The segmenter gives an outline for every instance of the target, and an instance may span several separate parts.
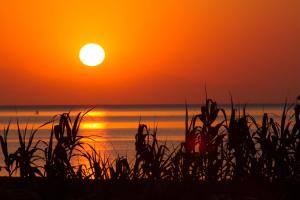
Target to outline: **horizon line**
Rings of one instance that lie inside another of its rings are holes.
[[[184,105],[191,106],[199,106],[204,104],[206,103],[186,103],[188,104],[182,103],[160,103],[142,104],[138,103],[140,104],[0,104],[0,108],[3,107],[35,107],[33,106],[40,107],[63,107],[67,106],[82,107],[99,107],[119,107],[130,106],[134,107],[143,106],[170,106],[168,107],[175,106],[186,106]],[[274,105],[283,105],[286,103],[285,102],[277,103],[261,103],[258,102],[254,103],[234,103],[234,105],[243,105],[241,106],[248,105]],[[227,106],[232,104],[230,103],[217,103],[217,105],[222,106]],[[295,104],[295,102],[286,102],[288,104]]]

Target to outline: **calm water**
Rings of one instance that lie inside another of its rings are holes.
[[[98,106],[85,117],[80,130],[80,135],[97,135],[94,142],[90,142],[100,151],[113,158],[117,155],[126,156],[133,159],[134,151],[134,139],[137,129],[139,121],[146,124],[151,128],[158,127],[158,137],[160,141],[168,141],[169,146],[175,146],[184,140],[184,129],[185,109],[185,105],[163,105],[127,106]],[[32,106],[6,107],[2,106],[0,109],[0,128],[3,129],[11,120],[11,124],[8,141],[11,152],[17,148],[18,143],[16,122],[18,120],[21,127],[24,128],[27,122],[29,128],[36,128],[43,123],[51,120],[54,115],[70,111],[73,116],[87,108],[83,106]],[[263,112],[268,112],[278,119],[281,114],[283,105],[247,105],[247,112],[255,117],[260,123]],[[36,135],[36,141],[40,139],[48,141],[51,125],[42,128]],[[194,105],[189,107],[190,114],[194,114],[199,110],[200,106]],[[230,114],[228,106],[224,106],[228,115]],[[0,162],[2,163],[2,158]]]

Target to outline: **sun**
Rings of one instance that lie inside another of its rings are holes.
[[[103,48],[99,45],[94,43],[88,43],[81,48],[79,53],[79,57],[81,61],[84,65],[91,66],[97,66],[101,64],[104,60],[105,56],[105,52]]]

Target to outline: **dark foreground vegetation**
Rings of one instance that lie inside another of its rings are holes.
[[[4,164],[1,168],[2,175],[4,171],[8,176],[0,178],[0,196],[11,199],[16,198],[21,194],[20,199],[39,199],[123,199],[127,198],[134,199],[300,199],[300,104],[292,107],[284,106],[280,122],[276,120],[266,112],[260,121],[256,121],[253,116],[246,113],[246,108],[236,110],[233,102],[231,112],[228,114],[211,99],[207,99],[198,114],[190,117],[186,108],[185,139],[176,149],[169,149],[166,145],[157,141],[157,129],[150,130],[145,124],[139,124],[135,140],[136,157],[132,166],[125,157],[119,157],[113,161],[101,156],[101,152],[97,152],[91,144],[83,141],[90,138],[79,134],[80,123],[87,112],[78,114],[72,121],[69,113],[64,113],[52,121],[52,130],[47,141],[33,141],[38,129],[30,131],[18,128],[19,148],[14,152],[9,152],[7,140],[9,133],[9,124],[4,130],[0,138]],[[73,160],[78,159],[82,160],[82,164],[74,164]],[[288,114],[288,110],[292,111],[292,114]]]

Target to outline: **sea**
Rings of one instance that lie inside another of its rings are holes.
[[[22,132],[27,128],[27,139],[31,131],[39,128],[35,136],[34,142],[41,140],[48,142],[52,126],[52,123],[42,127],[39,127],[46,122],[54,121],[54,124],[58,122],[58,115],[64,113],[70,113],[72,120],[80,112],[84,113],[87,110],[94,108],[85,115],[81,124],[79,134],[85,136],[90,136],[92,140],[84,140],[94,147],[103,155],[112,160],[118,157],[126,157],[132,162],[135,154],[135,137],[139,123],[146,124],[151,132],[157,127],[157,135],[160,142],[167,144],[170,149],[174,149],[184,141],[186,105],[165,105],[109,105],[87,106],[76,105],[34,106],[0,106],[0,134],[3,135],[4,129],[10,124],[8,135],[8,147],[10,152],[14,152],[18,148],[19,144],[17,129],[17,121]],[[251,115],[256,119],[258,123],[261,123],[263,113],[267,113],[277,120],[280,120],[284,105],[282,104],[251,104],[246,106],[246,113]],[[199,113],[201,105],[188,105],[189,117]],[[224,108],[228,117],[230,116],[230,105],[219,105]],[[3,165],[3,159],[2,150],[0,150],[0,165]],[[242,110],[243,105],[238,105],[234,108]],[[221,117],[217,120],[222,120]]]

